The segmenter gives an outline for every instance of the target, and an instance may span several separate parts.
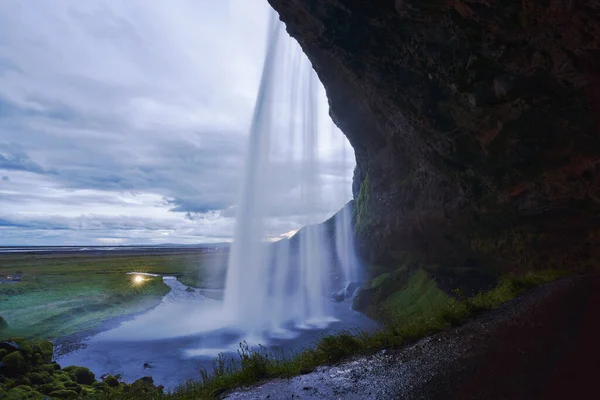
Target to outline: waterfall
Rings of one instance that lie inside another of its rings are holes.
[[[335,223],[335,242],[336,252],[343,274],[343,278],[346,283],[355,282],[360,282],[363,278],[362,267],[355,252],[352,219],[352,210],[350,206],[346,205],[336,214]],[[343,140],[341,144],[342,154],[342,166],[345,171],[348,167],[347,151]]]
[[[254,338],[288,338],[296,335],[298,329],[323,329],[333,320],[330,309],[331,301],[327,296],[331,286],[328,282],[331,256],[325,242],[323,225],[321,169],[319,155],[319,91],[321,87],[312,66],[297,44],[286,33],[276,14],[272,11],[264,66],[251,125],[242,186],[236,211],[236,226],[229,259],[224,302],[224,313],[231,324]],[[304,227],[291,239],[284,239],[274,243],[268,243],[268,222],[283,205],[294,205],[296,214],[302,217]],[[349,214],[340,221],[340,240],[336,240],[338,258],[343,261],[346,280],[354,279],[355,259],[351,238],[352,230]],[[282,196],[282,187],[286,187],[289,197]]]

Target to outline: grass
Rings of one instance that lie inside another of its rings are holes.
[[[135,254],[68,254],[6,254],[0,255],[0,276],[23,272],[23,281],[15,284],[0,284],[0,314],[10,327],[0,330],[0,338],[14,336],[49,339],[93,328],[107,319],[142,311],[158,303],[169,289],[160,278],[149,279],[142,287],[133,286],[127,272],[141,272],[177,275],[183,283],[198,287],[202,286],[210,288],[222,287],[225,270],[221,268],[226,258],[225,253],[211,253],[190,252],[151,255]]]
[[[419,270],[412,274],[405,284],[380,304],[381,316],[385,328],[374,333],[352,332],[344,332],[322,338],[312,347],[289,357],[270,352],[264,348],[252,349],[245,343],[241,343],[237,362],[222,355],[214,361],[213,372],[201,371],[201,379],[196,382],[189,382],[177,388],[171,393],[148,393],[133,395],[126,398],[150,400],[209,399],[215,398],[231,389],[251,385],[263,380],[277,378],[287,378],[307,373],[322,365],[333,364],[352,356],[371,354],[383,349],[398,348],[433,333],[461,323],[483,311],[492,309],[538,285],[549,282],[566,275],[560,271],[543,271],[533,272],[520,276],[505,276],[493,290],[466,299],[458,290],[455,297],[449,296],[438,288],[434,280],[423,270]],[[375,286],[382,286],[384,278],[379,278]],[[101,399],[125,398],[107,395]]]

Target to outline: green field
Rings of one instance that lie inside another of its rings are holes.
[[[0,277],[22,273],[22,282],[0,284],[0,315],[10,326],[0,330],[0,338],[15,336],[50,339],[93,328],[107,319],[142,311],[156,305],[169,289],[160,278],[150,278],[141,285],[134,285],[128,272],[142,272],[177,276],[184,284],[197,287],[212,288],[223,287],[227,254],[223,252],[217,253],[203,253],[196,250],[178,253],[150,254],[92,254],[88,253],[64,254],[0,254]]]

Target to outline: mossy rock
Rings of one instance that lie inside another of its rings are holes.
[[[4,400],[40,400],[47,398],[43,394],[33,390],[31,387],[25,386],[18,386],[13,388],[6,393],[2,398]]]
[[[61,399],[76,399],[80,396],[79,395],[78,393],[72,390],[69,390],[65,389],[63,390],[59,390],[52,392],[49,394],[51,397],[55,397]]]
[[[149,393],[162,392],[163,388],[162,386],[157,386],[159,387],[154,386],[153,377],[142,377],[132,383],[129,387],[129,391],[132,393]]]
[[[8,351],[5,349],[0,349],[0,362],[7,353],[8,355]]]
[[[45,372],[51,375],[55,373],[55,371],[59,370],[60,369],[60,365],[59,367],[58,364],[44,364],[35,368],[34,372]],[[58,368],[55,367],[57,367],[58,365]]]
[[[28,369],[28,364],[23,356],[20,351],[14,351],[2,357],[2,364],[3,364],[0,368],[0,372],[8,376],[14,376],[26,373]]]
[[[17,385],[30,386],[31,384],[30,379],[25,376],[19,376],[14,378]]]
[[[71,382],[72,380],[70,375],[63,370],[63,371],[58,371],[55,376],[55,380],[56,379],[61,382]]]
[[[45,372],[34,372],[28,374],[27,377],[33,385],[40,385],[52,382],[54,380],[53,379],[49,373]]]
[[[64,383],[64,387],[69,390],[72,390],[78,393],[81,393],[82,389],[82,386],[74,382],[66,382],[68,383]]]
[[[61,390],[65,390],[65,387],[59,383],[53,382],[54,383],[49,383],[37,386],[37,390],[40,392],[45,394],[49,394],[52,392]]]
[[[3,381],[2,385],[6,391],[7,390],[11,389],[16,386],[17,386],[17,383],[12,379],[7,378]]]
[[[92,384],[92,388],[96,390],[104,392],[108,392],[109,390],[109,385],[104,382],[95,382]]]
[[[119,380],[115,377],[111,375],[109,375],[105,377],[104,376],[103,381],[110,387],[118,387],[119,385]]]
[[[91,385],[96,381],[94,373],[87,368],[83,367],[76,367],[72,368],[68,367],[64,370],[70,369],[67,371],[74,381],[80,384]]]
[[[53,346],[51,342],[44,340],[35,341],[17,338],[19,339],[11,339],[0,342],[0,349],[5,349],[9,354],[17,350],[20,352],[28,363],[35,366],[52,362],[53,352]]]

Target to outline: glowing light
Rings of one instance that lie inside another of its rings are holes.
[[[133,282],[138,285],[143,283],[145,278],[140,275],[135,275],[133,279]]]

